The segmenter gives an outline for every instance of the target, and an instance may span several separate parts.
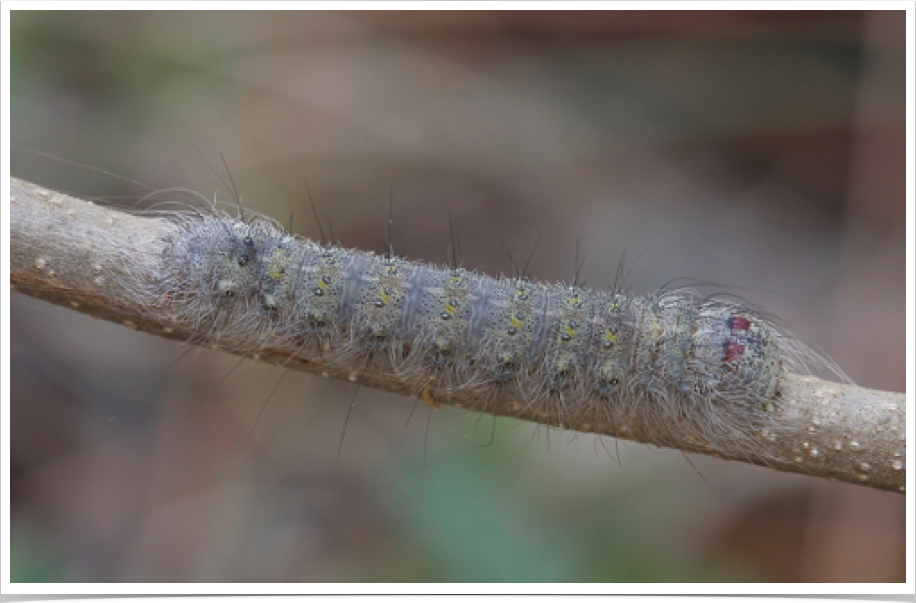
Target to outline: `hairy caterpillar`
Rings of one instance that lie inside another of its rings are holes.
[[[555,425],[587,424],[593,418],[625,427],[634,415],[650,426],[652,442],[693,439],[732,456],[753,445],[762,430],[779,429],[773,413],[779,403],[780,378],[785,371],[800,368],[812,354],[767,315],[743,303],[668,286],[644,298],[617,288],[596,292],[570,283],[544,284],[519,276],[494,278],[457,266],[440,267],[407,261],[392,254],[377,255],[292,236],[271,220],[214,212],[171,215],[180,228],[167,237],[155,275],[132,286],[136,302],[187,327],[193,333],[208,334],[227,346],[255,356],[259,346],[283,347],[350,371],[352,379],[364,370],[394,374],[434,407],[458,393],[486,401],[484,409],[494,411],[501,403],[516,411],[532,411]],[[433,399],[428,392],[432,384],[446,399]]]

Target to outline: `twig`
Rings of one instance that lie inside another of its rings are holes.
[[[85,202],[14,178],[11,182],[11,287],[26,294],[97,317],[171,339],[187,341],[193,336],[186,328],[151,316],[130,301],[129,284],[137,278],[136,267],[153,269],[162,249],[162,241],[176,226],[163,219],[131,215]],[[777,433],[760,433],[760,441],[732,459],[796,473],[848,482],[895,492],[905,492],[906,411],[904,395],[823,381],[813,377],[790,375],[783,382],[780,424],[788,426]],[[259,352],[261,360],[312,373],[352,380],[370,388],[410,395],[412,387],[389,374],[366,372],[358,374],[299,355],[289,359],[294,350],[270,347]],[[692,441],[659,441],[636,418],[625,427],[599,421],[562,425],[565,429],[613,436],[693,452],[722,456],[703,443]],[[453,394],[447,398],[432,387],[424,393],[431,405],[442,403],[483,412],[491,412],[552,425],[558,420],[529,409]],[[204,338],[202,344],[219,345]]]

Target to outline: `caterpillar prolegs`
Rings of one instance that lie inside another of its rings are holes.
[[[811,353],[768,315],[742,302],[671,287],[640,297],[619,289],[598,291],[567,283],[546,284],[523,277],[491,277],[456,265],[442,267],[326,244],[291,235],[269,219],[238,219],[222,212],[175,217],[180,227],[167,237],[156,274],[134,287],[138,302],[223,345],[256,355],[259,347],[285,347],[307,357],[347,368],[354,375],[370,369],[376,374],[394,374],[434,407],[444,400],[426,395],[432,383],[437,391],[481,399],[516,410],[532,411],[560,426],[605,419],[624,426],[633,415],[651,429],[651,441],[658,443],[692,438],[726,454],[739,453],[768,430],[779,429],[775,417],[783,372],[801,367]]]

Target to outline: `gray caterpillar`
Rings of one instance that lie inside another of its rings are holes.
[[[652,440],[660,444],[686,436],[733,455],[779,427],[776,417],[783,371],[800,368],[815,355],[769,317],[743,303],[668,288],[642,298],[619,290],[596,291],[569,284],[544,284],[521,277],[490,277],[457,266],[441,267],[316,242],[288,234],[273,222],[259,217],[248,221],[215,212],[177,218],[180,229],[166,240],[157,276],[137,287],[137,299],[154,311],[165,312],[195,333],[215,335],[221,344],[252,355],[259,351],[253,344],[289,347],[306,356],[347,367],[355,374],[367,369],[397,376],[435,407],[425,390],[434,383],[438,391],[467,395],[515,409],[534,409],[560,427],[599,417],[624,426],[635,412],[652,428]]]

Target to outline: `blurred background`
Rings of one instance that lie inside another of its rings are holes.
[[[522,259],[544,234],[529,272],[544,280],[571,280],[577,239],[587,257],[583,275],[591,288],[607,287],[625,251],[633,291],[646,293],[677,276],[720,282],[780,316],[806,341],[826,351],[860,386],[905,390],[905,12],[80,12],[12,13],[12,175],[87,198],[130,204],[150,189],[33,153],[48,153],[157,187],[183,186],[230,201],[214,172],[223,154],[248,208],[294,223],[296,232],[316,238],[319,232],[306,202],[304,177],[337,239],[347,246],[382,251],[389,189],[394,191],[394,249],[403,257],[445,263],[449,211],[455,219],[466,266],[494,274],[513,271],[499,238]],[[361,390],[344,431],[354,386],[276,369],[234,357],[185,347],[14,294],[11,308],[12,572],[13,581],[717,581],[904,582],[904,496],[694,456],[701,478],[679,452],[543,429],[448,408],[433,412],[409,399]]]

